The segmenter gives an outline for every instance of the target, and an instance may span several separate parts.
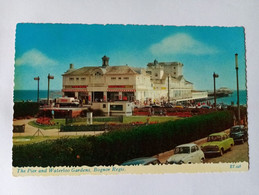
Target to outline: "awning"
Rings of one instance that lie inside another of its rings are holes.
[[[137,90],[133,89],[109,89],[106,91],[111,92],[134,92]]]
[[[174,101],[178,102],[185,101],[196,100],[207,99],[209,98],[205,96],[203,97],[192,98],[182,99],[178,99]]]
[[[62,92],[87,92],[87,89],[62,89]]]

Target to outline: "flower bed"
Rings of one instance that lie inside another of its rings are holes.
[[[44,125],[55,125],[55,122],[51,122],[51,118],[45,117],[41,117],[37,119],[36,122],[37,124]]]

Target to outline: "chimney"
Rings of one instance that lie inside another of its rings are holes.
[[[103,56],[102,59],[103,62],[102,67],[106,67],[109,66],[109,57],[105,56]]]
[[[155,58],[154,63],[155,66],[156,64],[157,66],[158,62]]]
[[[74,69],[74,66],[71,62],[70,67],[70,69]]]

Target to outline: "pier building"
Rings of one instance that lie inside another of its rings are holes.
[[[102,61],[102,65],[94,67],[90,66],[76,69],[72,63],[68,70],[63,75],[63,84],[62,88],[63,96],[74,97],[78,98],[83,104],[90,104],[93,102],[111,102],[121,100],[133,102],[139,105],[146,105],[155,103],[168,102],[168,97],[171,102],[203,98],[207,97],[207,92],[200,92],[194,91],[193,83],[190,82],[185,79],[182,72],[183,64],[178,62],[161,62],[155,61],[147,64],[147,68],[138,68],[127,65],[109,66],[109,57],[103,56]]]

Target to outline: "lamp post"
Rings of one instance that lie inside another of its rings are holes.
[[[236,52],[235,57],[235,63],[236,67],[235,65],[236,70],[236,74],[237,84],[237,102],[238,114],[238,118],[237,121],[238,119],[238,124],[240,124],[240,109],[239,94],[239,87],[238,72],[238,55]]]
[[[170,86],[169,79],[170,75],[168,75],[168,104],[170,104]]]
[[[50,79],[54,79],[54,76],[51,76],[49,73],[48,76],[48,92],[47,103],[49,106],[49,93],[50,83]]]
[[[37,96],[37,101],[39,104],[39,83],[40,77],[38,77],[40,76],[36,77],[33,79],[38,81],[38,85]]]
[[[215,79],[219,77],[219,76],[217,73],[216,75],[214,71],[213,75],[214,85],[214,105],[216,109],[216,84]]]

